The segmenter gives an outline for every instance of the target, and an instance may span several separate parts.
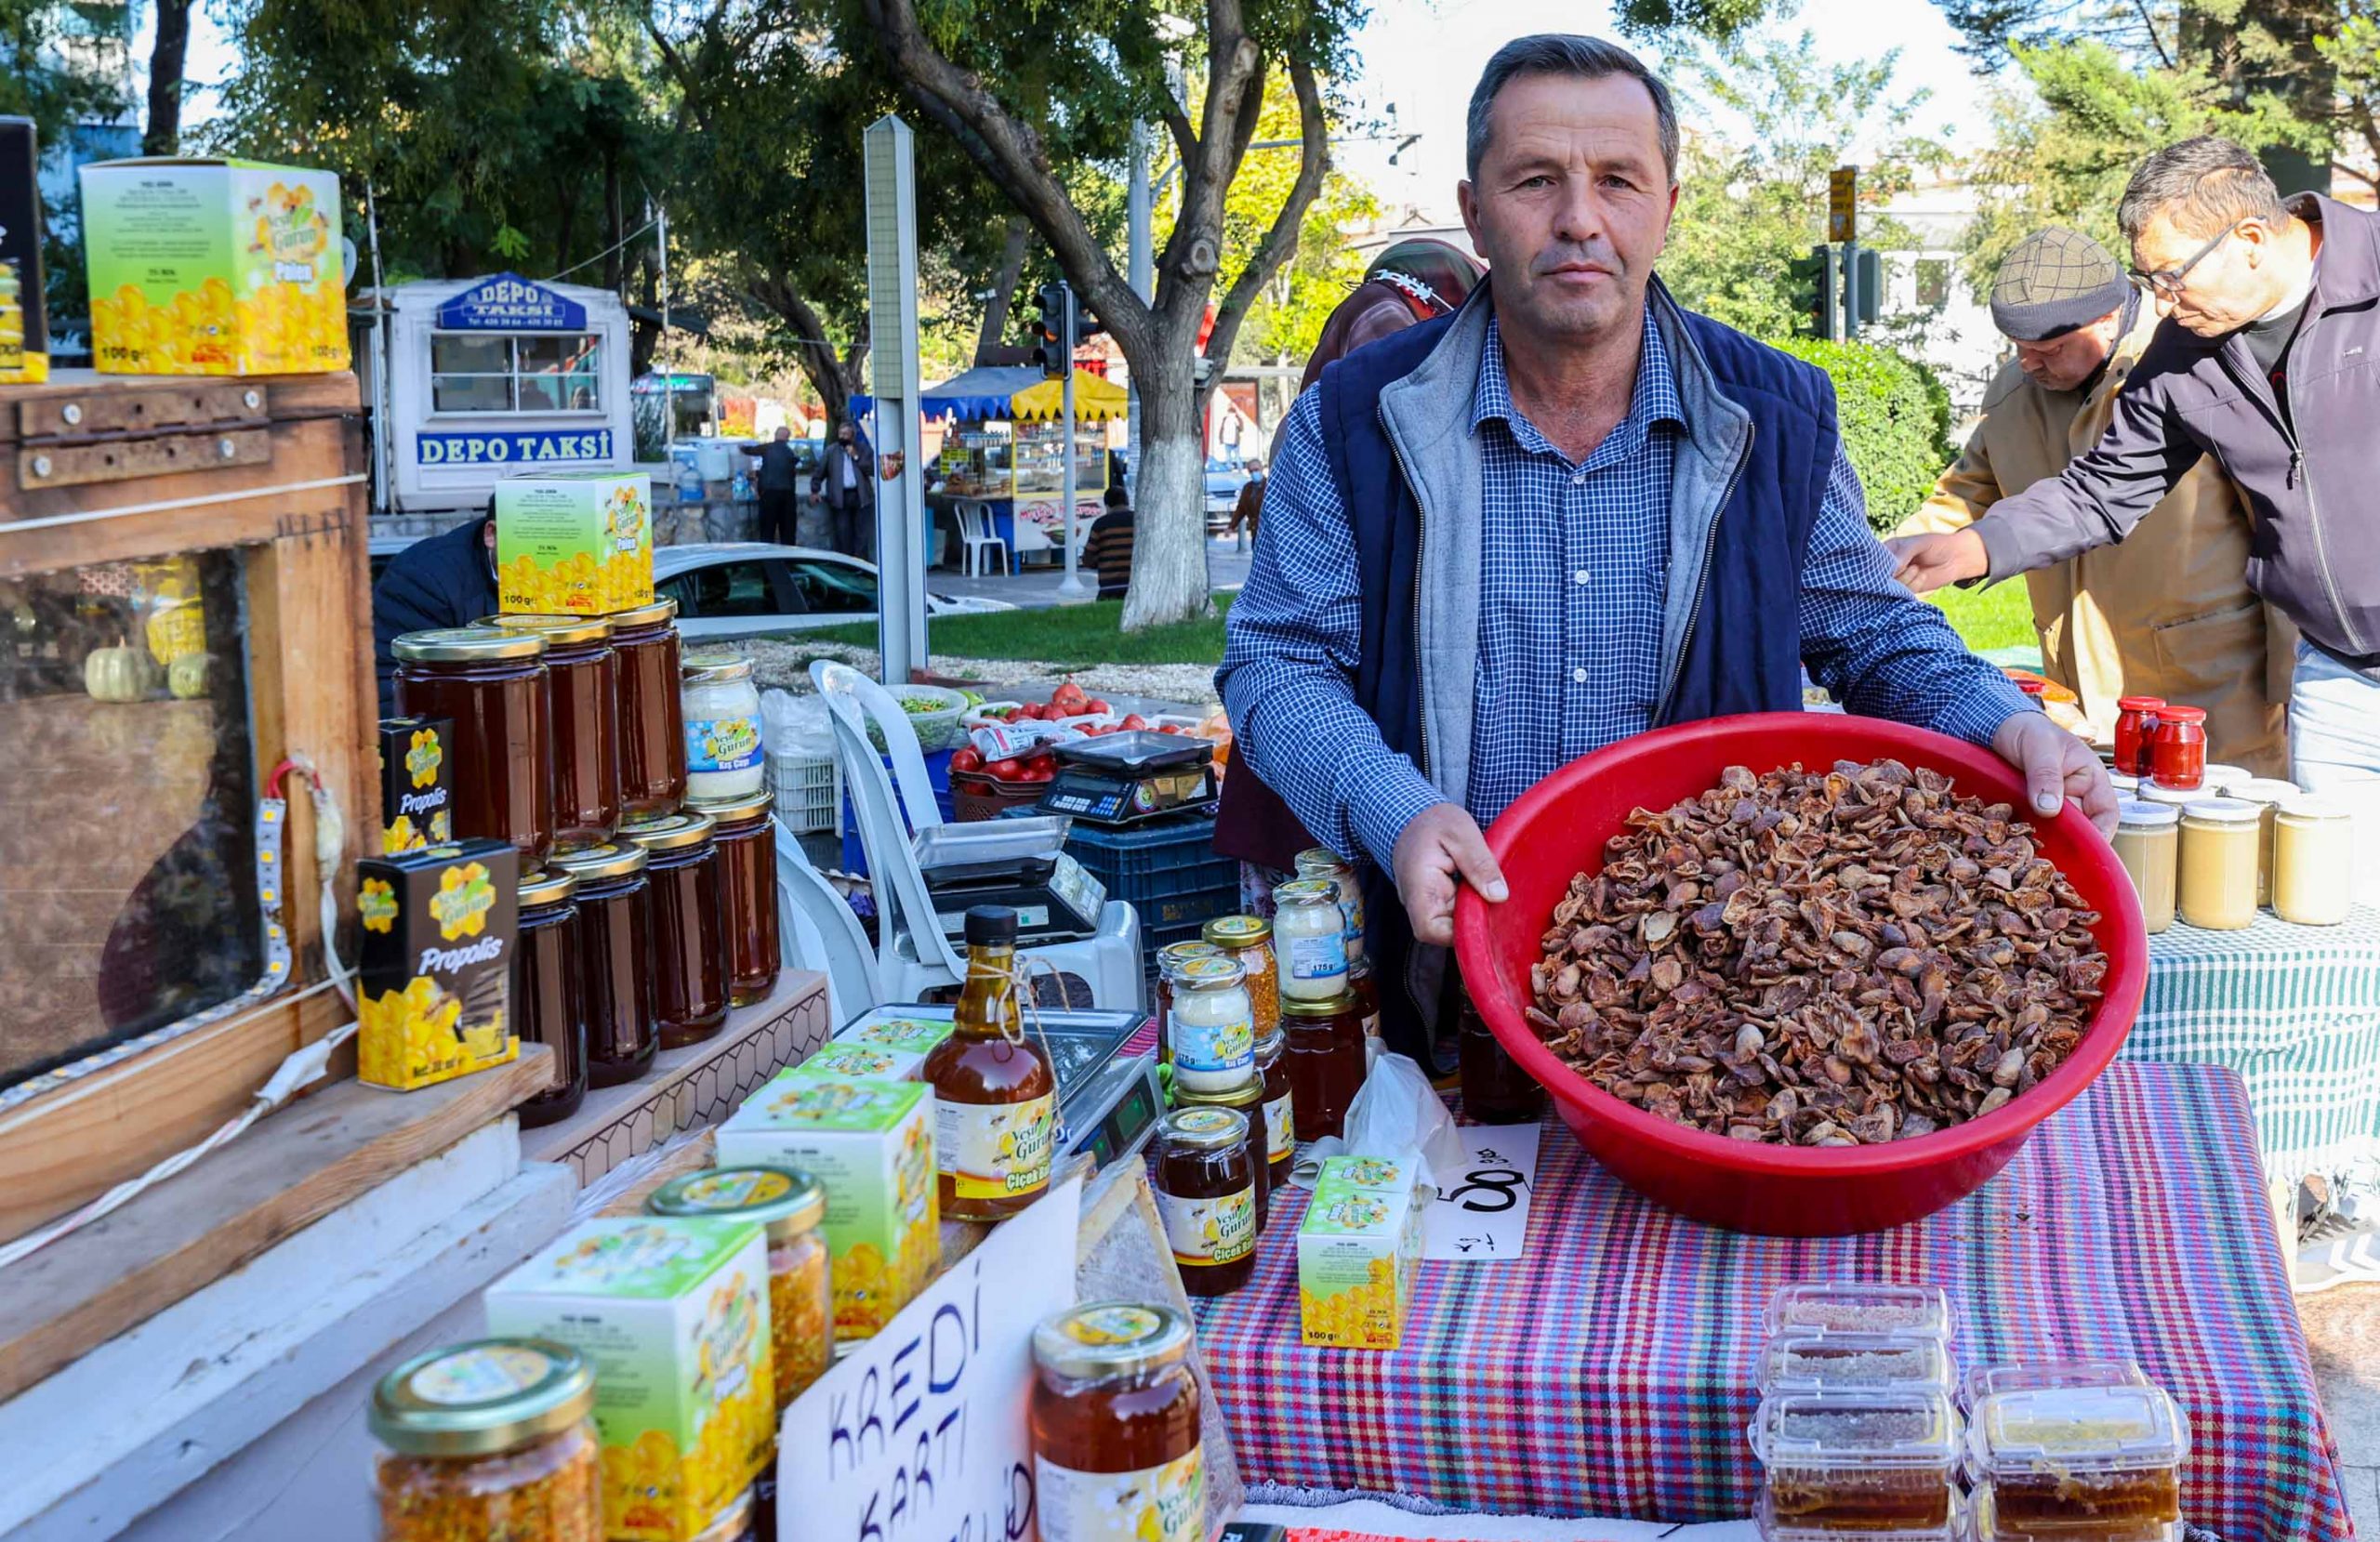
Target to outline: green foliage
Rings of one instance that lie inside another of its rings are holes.
[[[2039,635],[2034,626],[2029,590],[2023,580],[2012,580],[1978,588],[1948,587],[1924,597],[1942,610],[1949,622],[1972,652],[1988,652],[2031,648],[2034,652],[2033,666],[2038,666]]]
[[[1956,454],[1950,441],[1950,409],[1948,392],[1930,368],[1890,349],[1860,342],[1838,343],[1796,338],[1778,344],[1784,350],[1825,371],[1835,386],[1839,427],[1845,449],[1866,492],[1869,521],[1878,532],[1888,531],[1917,507],[1930,493],[1939,471]]]

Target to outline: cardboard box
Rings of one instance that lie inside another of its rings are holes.
[[[892,1058],[895,1069],[877,1074],[889,1074],[900,1079],[921,1079],[923,1062],[955,1030],[951,1016],[920,1015],[912,1008],[878,1008],[853,1021],[837,1035],[833,1046],[845,1046],[875,1051]],[[817,1055],[805,1064],[818,1064]]]
[[[1356,1155],[1326,1160],[1296,1236],[1303,1344],[1308,1346],[1394,1350],[1399,1347],[1421,1247],[1424,1207],[1431,1197],[1418,1191],[1413,1163]]]
[[[830,1250],[838,1337],[866,1338],[879,1331],[932,1278],[939,1261],[939,1206],[932,1129],[933,1099],[922,1082],[837,1076],[798,1066],[782,1072],[750,1098],[717,1130],[717,1165],[774,1164],[807,1170],[821,1181],[828,1196],[823,1232]]]
[[[605,1536],[644,1542],[687,1542],[730,1506],[769,1464],[776,1429],[767,1298],[767,1245],[760,1225],[730,1218],[638,1218],[598,1219],[582,1224],[486,1289],[484,1306],[491,1335],[541,1337],[569,1344],[586,1357],[598,1378],[594,1416],[601,1440]]]
[[[33,121],[20,117],[0,117],[0,384],[34,384],[47,379],[48,361],[44,271],[42,204],[38,182],[38,148]]]
[[[381,853],[390,854],[451,841],[453,720],[414,717],[381,719],[378,726],[381,777]]]
[[[515,477],[497,481],[495,493],[499,607],[504,613],[604,614],[653,602],[653,543],[650,478],[644,473],[604,470]]]
[[[481,838],[359,859],[361,941],[358,962],[359,1079],[370,1085],[408,1091],[516,1059],[519,1046],[509,998],[510,956],[517,931],[518,852],[509,842]]]
[[[102,373],[208,376],[330,372],[350,363],[344,297],[338,180],[335,173],[246,161],[167,158],[96,163],[79,168],[95,365]]]

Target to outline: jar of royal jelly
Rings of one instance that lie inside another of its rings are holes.
[[[561,854],[554,865],[576,878],[577,935],[583,958],[588,1086],[601,1088],[634,1081],[651,1068],[658,1047],[651,956],[653,923],[646,852],[636,845],[606,844]]]
[[[1113,1534],[1118,1516],[1140,1517],[1131,1534],[1141,1542],[1202,1542],[1209,1535],[1200,1436],[1200,1394],[1187,1364],[1193,1337],[1188,1320],[1169,1306],[1109,1301],[1070,1307],[1037,1325],[1031,1341],[1036,1377],[1027,1408],[1036,1469],[1035,1506],[1047,1542],[1095,1542]]]
[[[1225,1295],[1246,1283],[1254,1266],[1257,1222],[1257,1187],[1263,1180],[1250,1162],[1250,1124],[1244,1114],[1229,1108],[1197,1106],[1173,1110],[1159,1121],[1153,1183],[1158,1212],[1186,1293],[1196,1297]]]
[[[484,837],[507,841],[518,850],[524,871],[542,865],[554,842],[550,679],[545,662],[547,642],[543,636],[483,627],[455,627],[403,634],[393,640],[396,694],[402,716],[451,719],[455,737],[448,748],[456,768],[453,832],[456,839]]]
[[[1328,881],[1334,887],[1342,913],[1346,952],[1351,964],[1366,958],[1365,935],[1367,917],[1360,881],[1352,864],[1329,849],[1317,847],[1300,852],[1294,860],[1297,878]]]
[[[1236,957],[1194,958],[1182,966],[1173,978],[1169,1017],[1162,1029],[1170,1051],[1173,1081],[1177,1087],[1203,1092],[1227,1090],[1240,1086],[1254,1074],[1254,1035],[1251,1002],[1241,966]]]
[[[610,619],[600,616],[518,614],[486,617],[480,625],[502,630],[535,633],[546,639],[552,713],[556,846],[563,849],[610,840],[620,818],[621,788],[618,724],[618,674]]]
[[[1300,879],[1278,885],[1275,890],[1276,910],[1274,918],[1280,993],[1285,1002],[1289,999],[1320,1000],[1336,996],[1349,990],[1345,919],[1336,887],[1328,879]]]
[[[517,928],[510,986],[515,1027],[521,1045],[544,1044],[553,1052],[555,1072],[554,1083],[522,1104],[517,1111],[522,1127],[536,1127],[567,1118],[581,1107],[588,1084],[588,1038],[581,950],[577,932],[576,879],[567,872],[555,870],[522,878],[518,892]]]
[[[774,794],[765,789],[742,798],[688,804],[686,811],[705,814],[714,820],[713,842],[719,852],[725,906],[723,922],[729,938],[730,999],[733,1006],[747,1006],[764,999],[774,988],[781,969],[781,946],[778,925]]]
[[[1156,957],[1155,1020],[1158,1027],[1157,1052],[1159,1065],[1170,1064],[1170,1050],[1167,1039],[1166,1024],[1170,1021],[1174,982],[1182,967],[1194,958],[1223,956],[1223,950],[1201,940],[1187,940],[1165,945],[1157,950]]]
[[[713,822],[707,815],[681,812],[624,824],[621,837],[646,850],[652,896],[653,927],[650,948],[655,1017],[661,1049],[682,1048],[710,1038],[724,1027],[728,1012],[729,946],[724,916],[725,899]]]
[[[682,711],[681,642],[675,625],[676,601],[668,599],[612,614],[612,644],[618,661],[622,818],[641,818],[674,811],[687,795],[687,772]]]

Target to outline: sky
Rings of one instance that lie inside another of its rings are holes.
[[[1538,32],[1581,32],[1616,37],[1604,0],[1374,0],[1373,14],[1354,45],[1361,69],[1350,90],[1365,113],[1394,123],[1394,136],[1383,142],[1342,144],[1334,149],[1334,162],[1362,181],[1392,210],[1413,204],[1434,224],[1456,221],[1453,188],[1462,176],[1463,119],[1469,94],[1488,59],[1506,41]],[[1990,139],[1983,102],[1989,87],[1951,48],[1956,35],[1931,0],[1876,0],[1871,4],[1816,6],[1784,24],[1788,32],[1811,31],[1821,59],[1835,63],[1875,58],[1898,47],[1897,88],[1928,88],[1933,93],[1912,125],[1963,152],[1982,147]],[[1421,138],[1388,164],[1398,139],[1415,133]]]

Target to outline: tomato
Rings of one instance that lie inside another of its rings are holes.
[[[1052,780],[1056,774],[1057,763],[1055,756],[1045,752],[1032,757],[1024,763],[1025,779],[1038,782]]]
[[[1020,759],[1012,758],[990,762],[984,768],[986,774],[997,781],[1005,783],[1024,780],[1025,762]]]
[[[984,757],[971,746],[962,746],[953,751],[949,763],[949,770],[953,772],[979,772],[985,768]]]
[[[1109,714],[1112,709],[1105,700],[1098,698],[1090,698],[1083,708],[1086,712],[1104,715]]]
[[[1149,726],[1147,719],[1141,714],[1134,713],[1124,716],[1119,726],[1121,730],[1129,731],[1146,731]]]

